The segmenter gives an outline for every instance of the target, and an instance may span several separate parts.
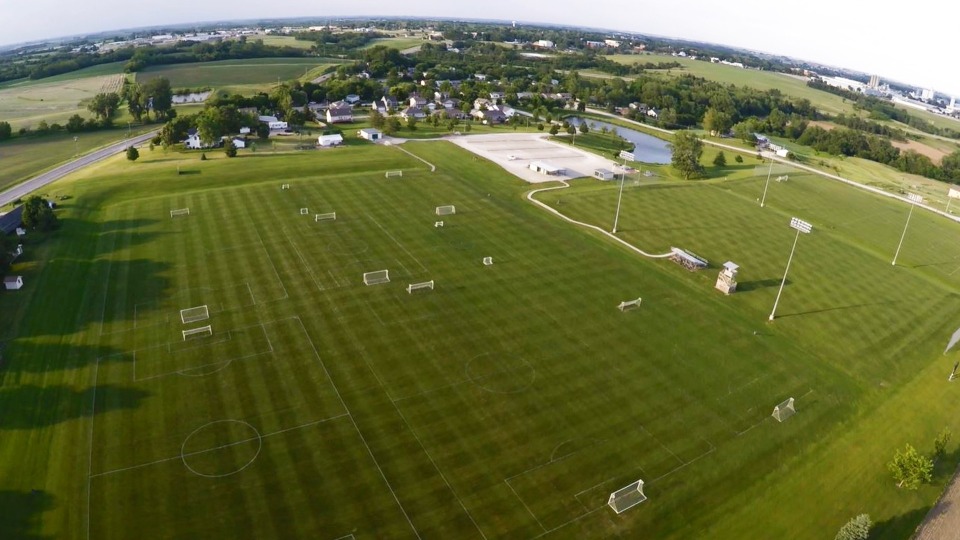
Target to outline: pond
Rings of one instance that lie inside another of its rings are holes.
[[[672,153],[668,142],[636,130],[593,119],[587,119],[587,125],[592,129],[600,129],[605,126],[610,130],[615,130],[618,135],[635,145],[633,152],[637,161],[646,163],[659,164],[671,164]],[[578,126],[584,121],[576,116],[565,119],[572,125]]]

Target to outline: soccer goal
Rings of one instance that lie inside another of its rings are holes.
[[[493,258],[488,256],[483,258],[483,265],[488,266],[493,265]]]
[[[621,312],[640,307],[642,302],[642,298],[638,298],[633,300],[622,301],[618,306],[618,308]]]
[[[385,177],[387,178],[394,177],[400,177],[404,176],[402,170],[394,170],[390,171],[386,171],[385,173]]]
[[[413,283],[409,284],[406,289],[408,293],[412,294],[414,291],[423,290],[427,289],[432,290],[434,289],[434,280],[427,281],[429,282]]]
[[[772,415],[778,422],[782,422],[794,415],[796,412],[794,404],[794,398],[791,397],[776,406],[773,411]]]
[[[442,221],[436,221],[434,226],[436,227],[434,228],[440,228],[444,227],[444,222]]]
[[[182,331],[183,339],[185,341],[193,339],[208,337],[212,335],[212,328],[211,324],[206,326]]]
[[[438,206],[435,210],[437,215],[441,216],[446,215],[451,215],[456,214],[455,205],[445,205],[443,206]]]
[[[789,175],[780,175],[782,176],[778,176],[776,179],[777,182],[784,182],[789,181]]]
[[[286,190],[290,189],[290,184],[282,184],[281,187],[282,190]]]
[[[611,493],[608,500],[608,505],[618,514],[623,512],[643,502],[648,499],[643,492],[644,481],[638,480],[625,487]]]
[[[328,213],[315,214],[315,222],[325,221],[330,220],[336,220],[336,212],[331,212]]]
[[[189,208],[183,208],[181,209],[176,209],[170,210],[170,216],[171,218],[189,215],[191,213],[190,212]]]
[[[209,319],[209,313],[207,305],[206,305],[180,310],[180,316],[183,324],[187,324],[204,320]]]
[[[388,270],[383,270],[369,272],[365,272],[363,275],[364,284],[369,286],[379,284],[386,283],[390,282],[389,274]]]
[[[309,213],[309,209],[307,208],[300,208],[300,215],[308,215]]]

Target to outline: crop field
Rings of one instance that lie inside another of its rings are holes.
[[[20,263],[28,286],[0,296],[4,364],[0,373],[0,459],[20,465],[0,481],[6,509],[0,516],[0,535],[122,539],[150,530],[155,537],[235,538],[815,538],[864,511],[878,521],[877,538],[904,538],[920,520],[960,458],[955,442],[938,464],[936,483],[910,493],[895,488],[884,463],[907,441],[927,453],[942,427],[960,428],[946,376],[958,353],[941,353],[960,316],[960,247],[950,240],[960,225],[917,211],[897,267],[889,264],[908,207],[796,172],[771,186],[763,210],[755,201],[764,182],[753,165],[731,167],[728,181],[655,184],[631,180],[624,191],[620,237],[654,253],[681,246],[710,259],[712,268],[693,274],[666,260],[642,257],[596,233],[571,225],[524,199],[532,187],[447,142],[407,142],[402,147],[438,167],[436,171],[397,148],[371,145],[286,154],[258,153],[198,162],[195,154],[145,152],[135,164],[118,158],[51,188],[72,196],[59,211],[64,226],[40,253]],[[608,228],[617,196],[616,183],[579,180],[570,188],[535,195],[564,215]],[[801,237],[776,322],[766,322],[794,234],[786,225],[793,214],[813,222],[815,231]],[[646,501],[620,515],[607,506],[609,493],[642,478]],[[712,289],[718,265],[727,259],[742,265],[740,292],[727,297]],[[781,424],[769,416],[774,405],[795,397],[798,414]],[[389,282],[365,286],[364,273],[388,269]],[[639,308],[621,312],[618,303],[641,297]],[[437,216],[441,205],[453,205],[456,213]]]
[[[123,83],[122,64],[116,63],[77,71],[69,74],[32,81],[22,80],[0,85],[0,120],[9,122],[15,130],[21,127],[36,127],[40,121],[45,121],[49,124],[58,123],[64,124],[69,117],[79,112],[86,116],[86,102],[100,92],[118,92]]]
[[[265,45],[283,47],[283,46],[292,47],[303,49],[309,49],[315,44],[311,41],[303,40],[299,40],[292,36],[270,35],[265,35],[261,36],[257,36],[255,39],[262,40]]]
[[[418,37],[391,37],[389,38],[377,38],[366,44],[363,48],[371,48],[380,45],[397,49],[401,51],[427,43],[428,41]]]
[[[311,58],[262,58],[260,59],[228,60],[199,63],[176,64],[150,67],[137,74],[138,81],[144,82],[157,77],[166,77],[174,88],[227,87],[254,90],[266,88],[276,85],[278,78],[282,81],[301,78],[330,65],[334,60]]]

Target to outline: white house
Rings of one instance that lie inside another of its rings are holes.
[[[407,107],[399,114],[405,119],[414,118],[419,120],[420,119],[426,118],[427,114],[419,108],[415,107]]]
[[[381,140],[383,138],[383,134],[380,130],[372,128],[366,128],[358,131],[358,135],[362,138],[374,142]]]
[[[276,116],[272,116],[260,115],[259,118],[259,122],[267,124],[270,130],[283,130],[288,128],[288,123],[285,121],[280,121]]]
[[[6,290],[19,290],[23,285],[23,281],[22,276],[6,276],[4,279],[4,285]]]
[[[198,132],[196,128],[192,128],[188,130],[188,136],[184,143],[185,147],[189,149],[198,149],[207,148],[211,146],[207,144],[204,144],[201,140]]]
[[[555,47],[555,43],[549,40],[541,40],[536,41],[533,45],[540,48],[552,49]]]
[[[233,145],[234,143],[235,148],[239,149],[246,148],[246,140],[243,138],[239,137],[235,137],[232,139]]]
[[[241,127],[239,133],[242,135],[247,135],[251,133],[251,128],[247,127]]]
[[[361,99],[359,95],[354,94],[350,94],[345,97],[344,101],[348,102],[347,103],[352,105],[358,103]]]
[[[318,138],[318,146],[323,147],[328,147],[337,146],[343,143],[343,138],[341,134],[337,133],[337,134],[320,135]]]
[[[326,113],[327,123],[336,123],[353,122],[352,109],[349,105],[343,105],[341,106],[332,106],[328,108]]]
[[[409,97],[408,102],[410,107],[420,108],[424,107],[427,103],[426,99],[418,95],[414,94]]]

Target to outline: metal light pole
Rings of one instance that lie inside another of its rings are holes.
[[[621,181],[619,190],[617,206],[614,223],[613,225],[612,232],[614,235],[617,231],[618,222],[622,199],[622,193],[626,175],[625,168],[626,170],[625,164],[627,159],[634,161],[635,156],[632,153],[622,150],[618,156],[624,160],[622,166],[624,170],[621,175]]]
[[[764,207],[767,190],[772,171],[773,160],[771,158],[770,165],[768,171],[768,176],[767,176],[761,201],[760,206],[762,208]]]
[[[775,319],[776,310],[785,284],[786,279],[794,254],[800,233],[810,233],[812,230],[812,225],[795,217],[791,218],[790,227],[796,229],[797,233],[791,251],[780,287],[772,310],[768,320],[772,321]]]
[[[912,216],[912,212],[916,204],[924,202],[922,196],[911,193],[907,195],[908,199],[911,203],[910,209],[896,252],[891,265],[895,265],[905,237],[910,220]]]
[[[78,154],[78,138],[79,137],[75,136],[73,138],[75,145],[75,152],[74,156],[75,158]]]

